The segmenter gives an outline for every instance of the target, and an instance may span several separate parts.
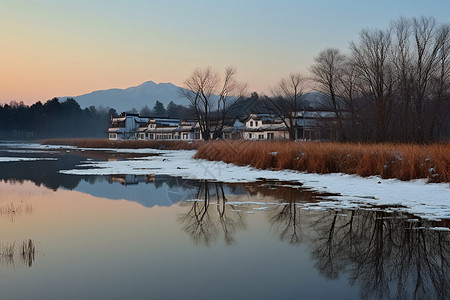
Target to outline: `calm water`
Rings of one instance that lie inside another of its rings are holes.
[[[40,157],[57,158],[46,161],[0,162],[0,299],[327,299],[390,298],[413,299],[448,299],[450,295],[450,233],[425,229],[432,226],[448,227],[448,222],[430,222],[399,213],[391,214],[373,208],[354,210],[307,210],[302,204],[320,200],[320,196],[312,191],[289,188],[279,183],[270,183],[230,185],[213,182],[190,181],[166,176],[75,176],[58,174],[58,170],[71,168],[90,157],[97,159],[126,159],[112,153],[50,152],[45,153],[19,152],[0,146],[0,156]]]

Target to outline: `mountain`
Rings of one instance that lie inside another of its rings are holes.
[[[152,81],[147,81],[138,86],[121,89],[98,90],[87,94],[76,96],[72,96],[80,105],[83,108],[91,106],[99,107],[100,106],[114,108],[119,112],[130,110],[135,107],[138,111],[143,107],[147,105],[149,108],[153,108],[157,100],[163,103],[167,107],[168,102],[173,101],[179,105],[188,105],[191,103],[182,94],[183,89],[170,83],[160,83],[158,84]],[[62,97],[63,100],[68,97]]]

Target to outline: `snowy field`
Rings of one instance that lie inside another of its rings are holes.
[[[300,183],[302,188],[308,188],[321,192],[339,194],[339,196],[331,196],[318,203],[301,204],[305,209],[354,209],[359,207],[376,206],[388,206],[387,211],[398,211],[407,212],[431,220],[450,219],[450,183],[426,183],[426,180],[402,181],[395,179],[383,179],[376,177],[363,178],[357,175],[337,174],[311,174],[289,170],[262,170],[247,166],[238,166],[221,162],[215,162],[193,159],[195,151],[178,151],[147,149],[87,149],[64,146],[29,144],[0,144],[0,147],[14,147],[19,154],[28,151],[47,153],[57,150],[65,152],[90,150],[107,151],[114,151],[124,153],[154,154],[152,156],[121,161],[88,161],[71,170],[60,170],[62,174],[83,175],[105,175],[124,174],[145,175],[149,174],[179,176],[185,179],[192,179],[218,181],[226,183],[232,183],[255,182],[263,180],[271,180],[286,181],[291,183],[292,188],[298,188]],[[0,157],[0,161],[37,160],[35,159],[45,160],[50,158]]]

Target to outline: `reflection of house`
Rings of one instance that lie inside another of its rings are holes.
[[[155,179],[155,175],[143,175],[123,174],[120,174],[116,175],[111,175],[110,178],[110,182],[117,182],[122,184],[123,185],[136,185],[134,184],[153,182]]]
[[[244,131],[243,138],[250,140],[258,140],[267,139],[271,140],[276,139],[285,139],[289,138],[287,127],[281,119],[271,114],[250,114],[244,121]]]

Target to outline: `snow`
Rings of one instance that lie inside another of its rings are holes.
[[[432,227],[428,228],[429,230],[440,231],[446,231],[450,232],[450,228],[444,227]]]
[[[48,160],[58,160],[55,158],[38,158],[20,157],[0,157],[0,162],[9,162],[26,161],[31,161]]]
[[[311,174],[289,170],[282,170],[278,171],[257,169],[247,166],[239,166],[224,163],[193,159],[195,151],[163,151],[151,149],[122,150],[116,149],[108,149],[111,151],[145,153],[159,153],[160,155],[121,161],[98,162],[90,161],[81,165],[83,169],[62,170],[61,173],[79,175],[100,175],[129,174],[142,175],[151,173],[178,176],[188,179],[218,181],[227,183],[254,182],[264,179],[301,183],[303,188],[310,188],[322,192],[340,194],[336,196],[329,196],[323,202],[303,204],[306,209],[322,210],[326,208],[339,209],[354,209],[366,206],[396,206],[390,210],[407,212],[431,220],[450,219],[450,185],[446,183],[428,183],[424,180],[402,181],[394,179],[384,180],[377,176],[364,178],[355,175],[339,174]]]
[[[60,153],[58,151],[34,150],[23,149],[25,150],[19,149],[14,149],[12,150],[6,150],[6,152],[13,153],[33,154],[39,154],[43,153],[54,154]]]

